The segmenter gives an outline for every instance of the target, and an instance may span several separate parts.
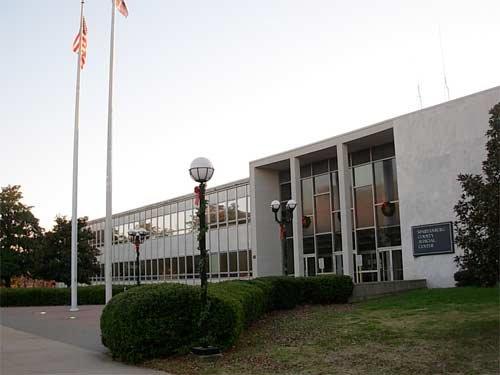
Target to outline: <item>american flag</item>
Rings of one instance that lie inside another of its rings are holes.
[[[115,0],[115,5],[117,9],[123,16],[127,17],[128,15],[128,10],[124,0]]]
[[[85,17],[83,17],[82,32],[82,37],[79,32],[75,39],[73,43],[73,52],[74,52],[78,53],[80,49],[80,42],[81,44],[80,69],[81,67],[82,70],[86,61],[87,43],[87,35],[88,31],[85,20]]]

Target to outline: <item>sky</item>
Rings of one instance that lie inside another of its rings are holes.
[[[382,1],[293,0],[127,0],[129,18],[116,14],[113,125],[113,213],[119,212],[192,192],[194,185],[188,174],[189,163],[197,156],[209,157],[216,171],[209,187],[248,177],[248,162],[420,109],[418,84],[424,108],[448,100],[442,73],[446,73],[451,99],[500,85],[500,25],[498,20],[499,0],[391,0]],[[57,215],[71,216],[73,137],[77,56],[70,50],[79,26],[80,0],[3,0],[0,15],[0,116],[0,186],[21,185],[25,204],[31,205],[43,228],[50,229]],[[78,215],[93,219],[105,216],[107,120],[111,0],[86,0],[84,11],[88,28],[87,62],[81,76],[78,201]]]

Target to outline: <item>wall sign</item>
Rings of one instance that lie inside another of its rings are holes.
[[[430,255],[450,253],[454,253],[454,246],[452,222],[443,222],[445,223],[439,223],[416,226],[412,226],[413,252],[414,256]]]

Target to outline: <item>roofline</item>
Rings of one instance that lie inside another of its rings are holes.
[[[186,194],[185,195],[179,196],[166,200],[147,205],[141,206],[136,208],[121,212],[113,214],[112,217],[113,219],[139,211],[157,208],[169,204],[176,203],[183,200],[190,198],[194,198],[194,193]],[[232,187],[237,187],[249,183],[249,178],[244,178],[213,187],[206,190],[206,194],[209,194]],[[105,220],[105,217],[100,217],[100,218],[89,220],[86,225],[94,224]]]
[[[380,127],[385,124],[389,123],[404,117],[413,115],[417,113],[421,113],[456,102],[472,97],[480,95],[497,90],[500,90],[500,86],[496,86],[491,88],[477,92],[434,105],[391,118],[347,132],[339,134],[335,136],[324,139],[308,144],[294,148],[275,154],[274,154],[261,158],[250,161],[250,165],[258,166],[262,166],[279,161],[277,158],[287,155],[284,159],[288,158],[294,154],[300,153],[300,150],[306,149],[325,143],[338,143],[333,141],[345,138],[351,138],[350,136],[357,133],[362,133],[372,128]],[[344,143],[350,140],[345,140],[341,143]],[[373,133],[379,132],[377,130]]]

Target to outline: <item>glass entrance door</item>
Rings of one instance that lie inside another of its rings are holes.
[[[315,255],[305,255],[304,258],[304,275],[307,276],[315,276],[316,274],[316,260]]]

